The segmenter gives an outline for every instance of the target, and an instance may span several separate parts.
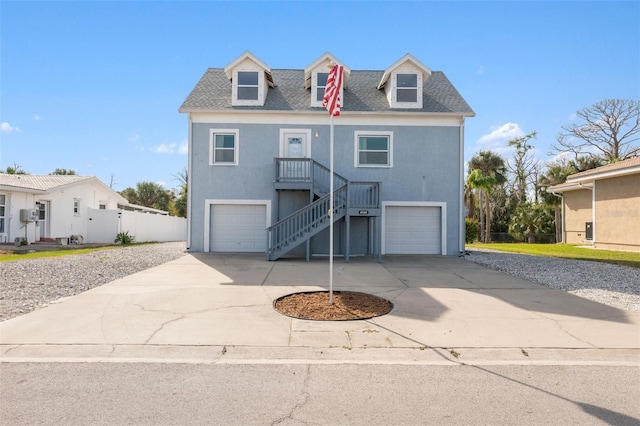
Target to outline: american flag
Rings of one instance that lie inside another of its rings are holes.
[[[331,70],[328,77],[323,98],[322,106],[327,108],[330,115],[339,117],[341,105],[340,92],[342,88],[343,72],[343,66],[336,64]]]

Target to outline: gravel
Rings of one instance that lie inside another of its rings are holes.
[[[77,294],[106,283],[184,256],[186,252],[184,242],[173,242],[108,249],[85,254],[60,257],[0,262],[0,322],[15,317],[45,306],[59,299]],[[497,252],[473,250],[466,256],[467,260],[528,280],[627,311],[640,311],[640,269],[602,263]]]
[[[527,255],[474,249],[469,251],[465,259],[514,276],[534,282],[597,302],[628,311],[640,312],[640,269],[598,262]]]
[[[154,244],[112,248],[78,255],[71,255],[59,257],[0,262],[0,321],[24,314],[45,306],[61,298],[72,296],[109,282],[181,257],[186,254],[185,242],[171,242]]]

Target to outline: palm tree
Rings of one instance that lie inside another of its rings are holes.
[[[469,174],[468,181],[471,186],[484,192],[485,223],[484,242],[487,243],[491,241],[490,229],[491,227],[491,211],[490,194],[493,188],[506,182],[506,166],[504,160],[497,154],[491,151],[481,151],[469,160]],[[483,198],[481,195],[481,204]]]
[[[547,191],[548,187],[564,183],[569,175],[576,173],[574,165],[570,164],[566,164],[558,162],[549,165],[544,175],[540,176],[538,182],[539,196],[543,203],[550,206],[553,206],[554,210],[555,231],[556,235],[556,242],[561,242],[562,238],[561,219],[560,214],[561,198]]]

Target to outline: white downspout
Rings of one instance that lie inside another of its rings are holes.
[[[465,120],[463,116],[460,121],[459,133],[460,165],[459,175],[460,193],[459,216],[460,223],[459,228],[459,256],[463,255],[465,251],[465,238],[466,232],[465,217],[466,219],[464,204],[464,124]]]
[[[192,171],[192,159],[193,155],[192,136],[192,118],[191,113],[188,113],[188,155],[187,178],[187,186],[188,190],[187,195],[187,237],[186,248],[190,249],[191,244],[192,226],[192,221],[191,217],[193,212],[192,199],[191,195],[192,191],[192,179],[191,175]]]

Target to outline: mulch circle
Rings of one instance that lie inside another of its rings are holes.
[[[275,300],[273,304],[276,311],[284,315],[298,319],[328,321],[363,320],[385,315],[393,309],[393,304],[384,298],[359,292],[345,291],[333,291],[333,304],[329,304],[329,291],[315,291],[313,292],[300,292],[283,296]]]

